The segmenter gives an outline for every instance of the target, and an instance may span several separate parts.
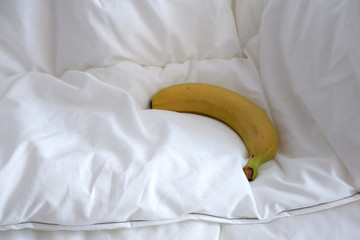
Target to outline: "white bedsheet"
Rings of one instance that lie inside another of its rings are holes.
[[[356,64],[360,61],[359,1],[355,0],[299,1],[225,1],[84,1],[37,1],[26,3],[19,1],[0,1],[0,188],[0,230],[22,229],[55,230],[112,230],[123,232],[121,228],[157,230],[164,226],[183,231],[183,226],[201,230],[226,225],[226,237],[251,230],[253,225],[264,226],[269,236],[276,233],[278,223],[294,218],[301,219],[313,213],[321,218],[345,208],[337,207],[346,204],[346,214],[351,213],[349,208],[358,210],[360,184],[359,137],[360,108],[355,104],[360,101],[360,74]],[[263,165],[256,180],[249,183],[241,171],[247,160],[247,152],[242,141],[230,128],[215,120],[200,116],[147,109],[149,100],[154,93],[167,86],[183,82],[204,82],[226,87],[247,96],[267,112],[279,133],[280,147],[275,159]],[[349,221],[360,220],[351,214]],[[354,228],[349,224],[343,231]],[[11,231],[5,234],[19,234]]]
[[[2,239],[14,239],[41,240],[56,239],[79,240],[96,240],[129,239],[133,240],[150,238],[158,240],[169,239],[184,239],[195,240],[199,239],[216,240],[243,239],[262,239],[266,240],[279,239],[288,239],[301,240],[315,237],[318,239],[357,239],[360,232],[358,225],[360,218],[358,212],[353,210],[360,208],[360,201],[319,212],[315,212],[307,215],[302,215],[279,219],[268,223],[254,224],[223,224],[211,222],[191,220],[181,222],[162,225],[136,228],[122,228],[110,230],[86,231],[43,231],[27,229],[6,231],[1,235]]]

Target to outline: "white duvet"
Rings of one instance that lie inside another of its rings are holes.
[[[240,224],[269,222],[282,217],[315,212],[359,200],[360,183],[359,139],[360,107],[360,73],[357,66],[360,61],[359,1],[355,0],[233,1],[81,1],[0,1],[0,230],[30,228],[52,230],[95,230],[158,225],[193,220],[202,220],[218,223]],[[247,97],[264,109],[274,123],[280,137],[280,146],[276,157],[262,166],[256,180],[249,183],[241,170],[247,160],[247,151],[241,139],[226,125],[207,117],[148,109],[150,97],[164,87],[183,82],[204,82],[226,87]]]

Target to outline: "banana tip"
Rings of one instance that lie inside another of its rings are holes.
[[[243,170],[246,177],[249,181],[250,181],[254,180],[252,179],[253,175],[253,169],[249,167],[245,167]]]
[[[149,105],[150,109],[152,109],[152,102],[151,99]]]

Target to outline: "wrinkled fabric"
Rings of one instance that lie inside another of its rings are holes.
[[[359,183],[357,123],[360,115],[355,103],[359,100],[359,71],[356,67],[359,33],[352,23],[358,20],[355,1],[324,1],[321,6],[315,1],[234,1],[162,1],[151,3],[144,1],[36,1],[30,5],[19,1],[4,1],[0,3],[0,56],[1,62],[0,71],[0,230],[28,228],[51,230],[99,230],[142,226],[163,225],[192,219],[211,224],[260,224],[285,217],[306,214],[358,201]],[[274,159],[262,165],[256,180],[249,184],[242,171],[248,157],[244,143],[229,127],[215,120],[201,116],[149,109],[149,101],[152,95],[164,87],[183,82],[201,82],[222,86],[242,94],[260,106],[272,120],[279,134],[280,148]]]
[[[306,4],[295,1],[282,6],[283,13],[273,14],[278,8],[282,1],[272,4],[262,16],[270,21],[264,21],[262,36],[264,44],[262,48],[263,73],[263,78],[269,89],[269,98],[278,102],[283,100],[281,95],[291,94],[296,96],[296,100],[306,113],[318,127],[319,134],[323,136],[336,154],[347,167],[358,189],[360,188],[360,163],[359,158],[360,136],[360,129],[356,127],[360,122],[360,109],[357,104],[360,100],[360,72],[357,66],[360,61],[360,31],[356,23],[360,21],[359,14],[360,4],[356,1],[310,1]],[[287,84],[288,90],[279,95],[275,90]],[[284,83],[281,78],[290,80]],[[308,17],[300,16],[300,12]],[[289,15],[296,16],[289,19]],[[273,47],[267,47],[269,43]]]

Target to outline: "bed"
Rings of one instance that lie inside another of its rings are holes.
[[[0,4],[0,239],[150,239],[211,239],[357,239],[360,234],[360,128],[360,67],[360,2],[356,0],[219,0],[131,1],[71,0],[35,1],[4,0]],[[279,136],[279,148],[275,157],[260,167],[258,177],[250,183],[241,170],[248,160],[248,152],[241,138],[231,128],[216,120],[199,115],[149,109],[150,98],[161,89],[175,84],[188,82],[207,83],[227,88],[245,96],[262,108],[273,122]]]

